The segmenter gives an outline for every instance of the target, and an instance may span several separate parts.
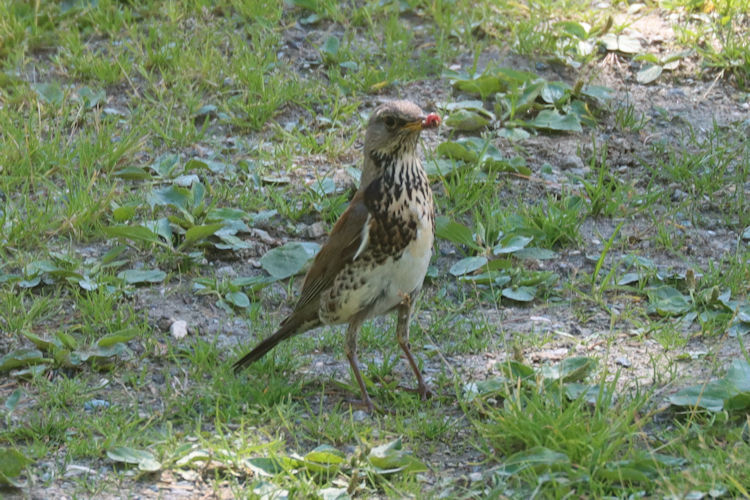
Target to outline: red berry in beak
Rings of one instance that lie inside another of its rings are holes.
[[[423,125],[424,128],[435,128],[440,125],[441,121],[440,116],[435,113],[429,113],[424,120]]]

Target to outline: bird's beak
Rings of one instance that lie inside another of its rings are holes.
[[[402,128],[407,131],[412,132],[419,131],[423,129],[423,121],[422,119],[414,121],[405,123]]]
[[[426,128],[436,128],[441,122],[440,116],[435,113],[430,113],[425,117],[419,120],[407,123],[402,127],[406,130],[411,131],[419,131]]]

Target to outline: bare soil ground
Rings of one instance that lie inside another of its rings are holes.
[[[495,330],[484,351],[464,354],[444,354],[440,334],[428,337],[415,333],[415,352],[423,360],[426,379],[431,382],[445,372],[454,372],[458,380],[480,380],[499,375],[498,363],[513,356],[533,365],[547,364],[574,355],[598,357],[622,388],[643,387],[669,379],[685,383],[707,379],[742,353],[737,338],[696,336],[697,326],[685,327],[686,344],[668,349],[636,328],[625,314],[621,320],[594,306],[584,306],[572,291],[562,293],[563,300],[551,302],[536,301],[531,307],[504,301],[498,308],[479,303],[470,313],[472,321],[492,324]],[[611,112],[597,129],[578,134],[538,135],[517,143],[497,141],[501,151],[522,153],[533,172],[531,179],[509,176],[496,196],[532,200],[578,189],[569,176],[587,174],[593,145],[606,145],[614,177],[644,187],[652,173],[643,165],[653,164],[655,152],[649,145],[657,141],[691,148],[685,140],[691,130],[699,139],[717,126],[744,123],[750,133],[750,103],[740,101],[736,89],[721,79],[695,79],[688,70],[646,86],[636,83],[631,61],[610,55],[594,68],[594,82],[614,89],[614,102],[628,102],[650,121],[640,132],[623,133],[616,126]],[[191,341],[195,336],[213,342],[227,352],[227,363],[236,345],[250,347],[288,312],[295,299],[287,284],[277,284],[263,291],[263,333],[258,332],[251,321],[216,308],[213,298],[193,294],[190,282],[172,281],[162,286],[138,289],[132,300],[138,310],[144,312],[157,333],[156,345]],[[94,462],[68,464],[66,476],[46,485],[39,484],[28,491],[2,491],[4,498],[73,498],[76,486],[65,479],[85,477],[110,484],[97,498],[232,498],[233,491],[210,479],[212,472],[179,474],[168,469],[155,477],[111,481],[110,464]],[[611,253],[609,263],[631,252],[651,259],[659,265],[676,270],[703,269],[718,262],[738,244],[738,233],[710,217],[710,208],[694,207],[703,214],[704,225],[689,225],[674,220],[685,243],[680,256],[653,245],[654,221],[645,213],[625,222],[621,234],[628,235],[631,247]],[[611,219],[587,218],[580,229],[584,240],[579,248],[561,250],[557,259],[535,263],[538,268],[556,271],[564,284],[581,272],[592,273],[596,259],[618,223]],[[461,446],[440,445],[418,452],[427,464],[441,464],[432,472],[421,475],[426,491],[439,492],[444,482],[471,481],[470,475],[481,467],[483,454],[468,442]],[[208,256],[210,266],[228,276],[261,274],[257,260],[269,249],[290,239],[299,239],[281,227],[268,224],[253,235],[253,247],[237,255]],[[297,373],[288,373],[289,380],[304,379],[314,386],[331,379],[348,380],[348,368],[343,353],[316,341],[313,351],[298,353],[303,360]],[[428,108],[462,97],[454,94],[446,80],[438,79],[413,83],[367,98],[370,105],[387,98],[409,98]],[[348,132],[360,136],[336,165],[314,157],[300,157],[291,181],[302,185],[331,170],[338,181],[348,179],[345,168],[358,162],[362,131],[353,129]],[[313,42],[328,35],[323,28],[291,26],[285,34],[289,60],[298,61],[300,73],[309,72],[309,62],[318,58]],[[522,58],[490,51],[482,55],[479,65],[495,64],[536,71],[542,76],[574,84],[578,75],[573,69],[550,65],[535,65]],[[155,380],[135,395],[123,387],[123,397],[135,399],[148,412],[161,412],[159,384],[185,384],[184,391],[190,391],[191,382],[179,367],[172,368],[173,380]],[[667,20],[651,15],[633,24],[647,45],[658,45],[673,34]],[[443,312],[431,308],[432,298],[442,287],[428,280],[412,329],[416,332]],[[347,394],[336,390],[319,400],[320,390],[308,390],[310,408],[333,411]],[[440,242],[434,264],[442,276],[458,257],[451,244]],[[186,340],[173,340],[167,330],[174,319],[186,320],[190,334]],[[424,136],[424,147],[431,151],[451,133],[446,129]],[[378,364],[383,358],[377,346],[364,347],[361,357]],[[375,320],[387,343],[394,334],[392,320]],[[626,311],[634,297],[611,297],[612,310]],[[408,385],[412,379],[407,366],[402,361],[396,372]],[[52,469],[61,457],[51,456],[39,470]],[[461,411],[455,405],[446,415],[446,419],[461,419]],[[665,196],[680,197],[677,187],[665,186]],[[80,248],[81,253],[101,254],[102,247]],[[679,387],[669,384],[660,389],[665,396]],[[472,61],[458,60],[448,64],[466,68]],[[316,241],[322,243],[326,237],[313,229]],[[706,363],[703,354],[712,352],[714,363]],[[545,164],[552,169],[543,176],[539,173]],[[159,363],[159,353],[154,353],[149,362]],[[324,331],[308,334],[322,340]]]

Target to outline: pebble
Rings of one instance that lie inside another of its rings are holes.
[[[261,241],[266,244],[272,245],[276,244],[276,239],[271,236],[267,231],[257,228],[252,228],[252,236],[256,237]]]
[[[618,365],[622,366],[626,368],[631,366],[631,363],[627,358],[623,357],[617,357],[615,361],[617,365]]]
[[[187,327],[187,322],[183,320],[175,320],[170,326],[170,333],[172,337],[179,340],[187,336],[188,332]]]
[[[355,422],[360,422],[365,420],[369,418],[369,414],[366,412],[362,410],[357,410],[353,412],[352,417]]]
[[[326,230],[325,225],[321,222],[316,222],[306,227],[304,231],[304,235],[308,238],[315,239],[322,237],[326,234]]]
[[[584,164],[582,160],[579,156],[572,154],[564,156],[561,162],[560,168],[565,169],[578,169],[582,170],[584,168]]]
[[[84,411],[91,411],[99,409],[107,409],[112,405],[107,401],[99,399],[91,399],[91,400],[84,402]]]
[[[216,277],[222,277],[233,278],[237,277],[237,272],[232,266],[226,265],[216,269]]]
[[[672,194],[671,196],[671,200],[676,202],[684,200],[688,197],[687,193],[679,189],[675,189]]]

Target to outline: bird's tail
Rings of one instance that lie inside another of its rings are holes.
[[[265,339],[253,349],[233,364],[234,373],[238,373],[251,364],[263,357],[269,351],[282,341],[287,339],[310,328],[316,325],[310,325],[300,324],[292,318],[281,324],[281,327],[272,335]]]

